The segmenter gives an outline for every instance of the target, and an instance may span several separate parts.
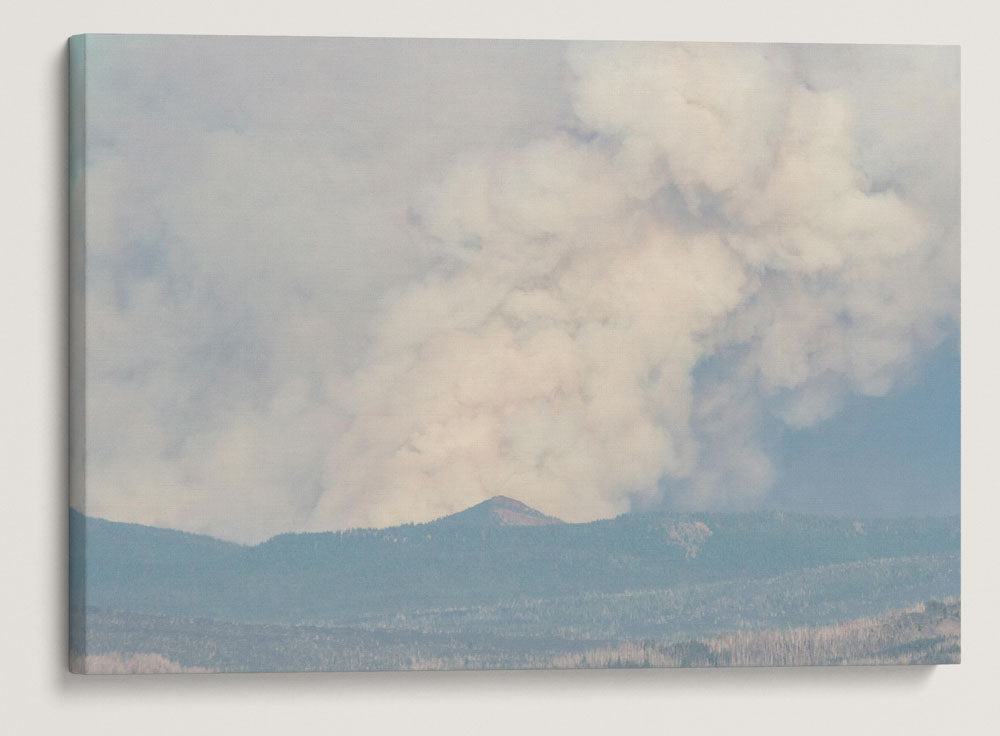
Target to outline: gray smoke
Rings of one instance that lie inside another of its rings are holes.
[[[349,381],[352,421],[330,456],[326,490],[311,521],[317,529],[343,523],[374,525],[439,516],[502,492],[575,522],[610,515],[659,498],[668,479],[675,505],[695,507],[745,506],[764,494],[775,472],[759,441],[761,415],[771,411],[792,427],[810,426],[835,414],[845,394],[884,395],[921,354],[938,343],[958,316],[957,51],[938,48],[803,48],[778,46],[586,44],[571,49],[572,97],[578,125],[512,149],[479,151],[457,162],[416,208],[418,239],[435,257],[434,268],[389,300],[370,355]]]
[[[681,508],[745,508],[761,501],[778,471],[768,454],[764,425],[811,426],[835,415],[846,396],[887,394],[957,324],[959,303],[958,49],[951,48],[328,40],[97,37],[88,50],[87,253],[87,493],[76,505],[95,515],[255,541],[288,529],[329,529],[425,520],[503,493],[568,520],[588,520],[658,503]]]

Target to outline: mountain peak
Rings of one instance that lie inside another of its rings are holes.
[[[503,526],[538,526],[564,523],[559,519],[545,514],[515,499],[502,495],[498,495],[446,518],[473,522],[483,524]]]

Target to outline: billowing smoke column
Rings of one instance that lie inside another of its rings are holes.
[[[424,277],[387,297],[372,346],[346,384],[348,424],[331,449],[323,493],[309,522],[313,529],[431,519],[503,492],[570,521],[612,515],[671,494],[670,505],[688,508],[746,507],[765,494],[776,472],[760,444],[761,420],[769,413],[795,429],[831,418],[847,394],[884,395],[925,351],[937,345],[958,319],[958,57],[956,49],[586,44],[570,50],[572,98],[579,125],[510,149],[473,152],[424,192],[411,215],[415,239],[433,266]]]

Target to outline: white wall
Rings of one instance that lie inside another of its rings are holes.
[[[553,3],[525,0],[429,3],[430,11],[410,3],[373,0],[342,5],[318,0],[161,0],[154,2],[41,0],[5,8],[0,91],[4,237],[0,322],[5,351],[0,363],[3,499],[0,565],[3,593],[1,721],[7,733],[181,733],[222,732],[277,733],[319,730],[334,733],[541,732],[691,729],[698,733],[985,733],[1000,723],[997,618],[997,483],[992,466],[994,439],[997,289],[990,283],[998,265],[994,232],[998,117],[995,40],[997,24],[984,3],[924,2],[915,10],[902,2],[848,0],[832,3],[757,0],[732,10],[719,0],[696,0],[673,10],[664,2]],[[961,43],[963,47],[964,242],[963,247],[963,480],[963,665],[934,668],[371,674],[345,675],[74,678],[65,673],[65,353],[64,40],[78,32],[235,33],[305,35],[372,35]]]

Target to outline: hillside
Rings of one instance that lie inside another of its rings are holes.
[[[515,499],[498,495],[460,512],[438,519],[434,524],[438,526],[541,526],[564,523],[559,519],[546,515]]]
[[[816,627],[746,629],[704,638],[651,637],[605,640],[564,636],[531,637],[500,633],[454,633],[401,628],[388,629],[240,624],[124,613],[101,613],[92,615],[86,653],[73,656],[74,671],[103,673],[230,671],[333,671],[337,670],[728,666],[858,664],[939,664],[960,661],[960,604],[955,600],[928,602],[908,608]]]
[[[71,601],[72,607],[256,623],[336,624],[368,617],[388,617],[428,610],[502,605],[518,601],[622,594],[635,591],[675,590],[730,581],[762,580],[804,571],[820,580],[820,570],[855,563],[908,571],[909,583],[895,583],[889,573],[838,581],[837,595],[847,600],[879,600],[885,607],[909,605],[927,597],[958,595],[958,518],[856,520],[772,513],[736,514],[633,514],[582,524],[562,523],[508,499],[495,499],[454,515],[425,524],[329,533],[280,535],[251,548],[192,534],[94,519],[71,512]]]

